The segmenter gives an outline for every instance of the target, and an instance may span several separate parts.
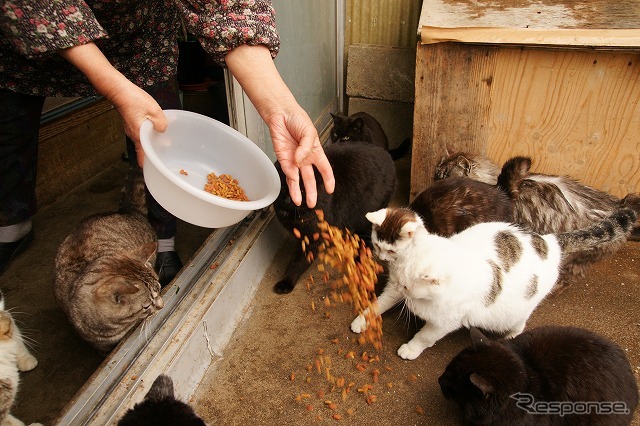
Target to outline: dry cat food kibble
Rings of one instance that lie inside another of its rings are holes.
[[[243,189],[239,184],[237,179],[228,174],[222,174],[218,176],[213,172],[207,175],[207,182],[204,186],[204,190],[214,195],[237,201],[249,201]]]
[[[318,227],[323,241],[319,246],[319,259],[323,263],[317,266],[320,271],[324,271],[324,265],[328,265],[339,272],[343,273],[342,280],[338,281],[338,287],[347,286],[348,293],[342,292],[338,295],[340,300],[349,301],[353,305],[354,313],[359,314],[365,313],[368,326],[364,333],[359,337],[361,345],[369,341],[378,351],[382,346],[382,317],[378,315],[377,300],[375,289],[378,274],[383,272],[383,268],[374,259],[370,249],[366,246],[359,236],[348,231],[344,231],[324,221],[324,213],[320,210],[315,210],[318,217]],[[294,229],[294,233],[302,242],[303,252],[308,242],[308,237],[300,234],[299,230]],[[329,299],[325,299],[326,303],[330,303]],[[315,234],[314,241],[318,238]]]

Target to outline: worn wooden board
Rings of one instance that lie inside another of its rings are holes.
[[[100,101],[95,104],[74,112],[43,126],[40,130],[40,136],[38,158],[38,175],[36,185],[36,196],[40,207],[50,204],[58,197],[118,161],[126,149],[125,136],[120,116],[108,101]]]
[[[530,155],[533,159],[533,169],[538,172],[569,175],[587,184],[618,196],[640,191],[640,52],[543,49],[445,43],[419,46],[417,55],[414,141],[412,163],[411,200],[431,182],[437,162],[448,152],[468,150],[484,154],[499,164],[514,155]]]
[[[468,43],[507,43],[535,45],[582,46],[616,48],[627,48],[640,47],[640,0],[591,0],[587,2],[575,0],[506,0],[487,2],[480,2],[472,0],[424,0],[418,28],[423,43],[434,43],[448,41]]]

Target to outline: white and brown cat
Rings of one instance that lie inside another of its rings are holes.
[[[24,426],[24,423],[11,415],[10,411],[17,395],[20,380],[19,373],[29,371],[35,368],[38,363],[37,359],[30,353],[24,342],[22,334],[16,324],[11,314],[5,307],[5,299],[0,291],[0,426]]]
[[[599,224],[586,229],[559,234],[542,235],[525,231],[516,225],[505,222],[487,222],[474,225],[448,238],[428,232],[418,214],[407,208],[388,208],[369,213],[365,216],[373,225],[371,238],[375,254],[388,265],[389,281],[377,301],[380,315],[402,301],[410,311],[426,322],[413,338],[398,349],[398,355],[405,359],[414,359],[446,335],[460,328],[473,326],[511,337],[519,335],[524,329],[530,315],[554,287],[561,269],[564,256],[568,253],[591,248],[619,239],[625,239],[636,220],[636,213],[630,209],[621,209]],[[361,333],[367,326],[364,315],[358,315],[351,324],[352,332]]]

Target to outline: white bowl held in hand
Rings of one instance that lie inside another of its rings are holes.
[[[152,196],[168,211],[185,222],[208,228],[218,228],[232,225],[242,220],[252,211],[269,206],[278,196],[280,189],[280,180],[273,163],[265,153],[249,139],[234,129],[216,120],[200,114],[179,110],[164,110],[169,125],[164,133],[154,131],[151,121],[147,120],[141,126],[140,137],[145,156],[143,169],[145,182]],[[228,174],[238,180],[250,201],[237,201],[214,195],[204,190],[208,174],[213,172],[217,175]]]

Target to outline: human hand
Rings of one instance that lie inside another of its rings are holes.
[[[159,132],[164,132],[167,127],[167,120],[161,108],[155,100],[146,92],[132,83],[130,88],[118,91],[109,99],[117,109],[123,119],[124,129],[128,137],[134,142],[138,164],[142,168],[144,161],[144,153],[140,141],[140,128],[143,122],[147,119],[151,121],[155,130]]]
[[[315,207],[317,200],[317,185],[313,167],[315,166],[321,174],[326,192],[333,193],[335,186],[335,181],[332,169],[321,145],[315,127],[306,113],[296,102],[288,113],[271,116],[268,122],[275,153],[285,175],[289,191],[293,202],[297,205],[302,204],[302,196],[300,186],[300,176],[303,182],[306,196],[306,205],[310,208]]]
[[[131,82],[127,78],[114,68],[94,43],[88,43],[61,50],[59,54],[82,72],[96,89],[100,93],[115,106],[123,119],[124,129],[128,137],[134,141],[138,164],[142,167],[144,160],[144,153],[140,143],[139,133],[142,122],[148,119],[152,122],[155,130],[161,132],[166,131],[167,121],[161,108],[155,100],[146,92]]]
[[[317,190],[313,166],[317,168],[323,180],[326,193],[333,193],[335,186],[335,180],[331,166],[320,143],[318,134],[313,123],[308,115],[297,102],[284,82],[274,64],[268,49],[262,45],[250,45],[244,44],[237,47],[227,54],[225,58],[226,64],[251,100],[262,118],[269,128],[275,153],[285,175],[292,201],[298,206],[303,202],[300,186],[300,178],[302,178],[306,195],[306,203],[309,208],[315,207],[317,200]]]

